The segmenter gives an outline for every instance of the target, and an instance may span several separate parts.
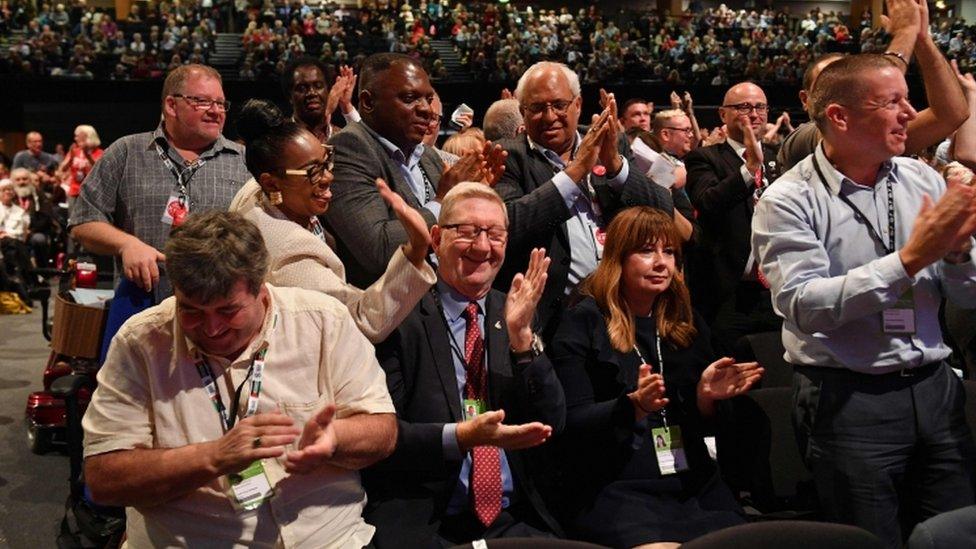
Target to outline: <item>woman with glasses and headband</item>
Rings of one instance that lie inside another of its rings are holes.
[[[377,185],[384,199],[395,212],[409,235],[409,240],[392,258],[383,276],[364,291],[346,282],[344,265],[330,247],[330,238],[317,218],[327,210],[331,199],[332,167],[332,148],[323,144],[308,130],[285,117],[273,103],[262,100],[250,100],[244,104],[237,124],[239,133],[246,143],[246,162],[248,169],[255,177],[242,188],[230,206],[231,211],[240,211],[260,229],[270,254],[267,281],[273,285],[299,287],[325,292],[345,304],[362,332],[374,343],[381,341],[396,328],[435,281],[434,271],[425,261],[430,239],[425,221],[380,179]]]
[[[648,207],[632,207],[618,214],[609,225],[604,255],[595,272],[581,284],[582,301],[567,311],[551,346],[551,358],[566,395],[567,415],[564,436],[566,516],[579,538],[614,547],[673,547],[708,532],[743,522],[741,509],[720,477],[702,439],[720,401],[744,393],[764,373],[756,362],[737,364],[730,358],[715,359],[706,324],[693,312],[681,269],[681,239],[670,216]]]

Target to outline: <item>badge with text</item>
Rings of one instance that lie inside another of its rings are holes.
[[[484,401],[479,399],[463,399],[463,405],[464,419],[467,421],[474,419],[486,411],[487,408]]]
[[[188,214],[188,209],[185,203],[181,201],[179,195],[171,195],[168,200],[166,207],[161,218],[162,223],[176,227],[182,224]]]
[[[256,509],[273,495],[273,490],[260,460],[254,462],[239,473],[231,474],[225,477],[229,487],[229,494],[232,505],[239,512],[247,512]]]
[[[661,474],[666,475],[688,470],[688,466],[679,425],[675,425],[668,427],[652,428],[652,436],[654,443],[656,455]]]
[[[892,307],[885,309],[882,313],[882,322],[883,332],[887,334],[914,334],[916,331],[916,325],[914,301],[913,296],[913,289],[910,287],[897,301]]]

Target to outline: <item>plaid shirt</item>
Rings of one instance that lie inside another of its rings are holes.
[[[155,131],[125,136],[110,146],[85,180],[80,193],[72,208],[69,223],[70,227],[94,221],[106,222],[162,251],[172,227],[161,219],[170,197],[179,194],[177,178],[162,161],[156,148],[157,143],[166,151],[175,166],[184,167],[185,162],[166,140],[162,123]],[[245,168],[243,147],[220,136],[211,148],[199,156],[204,162],[187,183],[190,213],[209,210],[227,210],[235,194],[251,176]],[[154,290],[156,303],[173,293],[162,267],[160,282]],[[122,273],[121,257],[115,256],[116,281]]]

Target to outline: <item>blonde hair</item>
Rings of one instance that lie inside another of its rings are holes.
[[[508,226],[508,222],[507,209],[504,202],[498,194],[490,187],[484,183],[474,182],[463,182],[454,186],[445,196],[442,202],[440,214],[438,218],[438,224],[443,225],[450,222],[451,217],[458,204],[464,200],[477,198],[487,200],[495,203],[500,207],[505,218],[505,225]]]
[[[97,132],[92,125],[79,125],[74,129],[75,133],[80,132],[84,133],[87,137],[87,142],[91,147],[95,148],[100,147],[101,143],[100,139]]]
[[[456,134],[449,137],[442,146],[442,150],[461,157],[464,153],[472,150],[479,151],[484,147],[485,141],[483,132],[477,128],[472,128]]]
[[[674,247],[676,265],[682,265],[681,238],[671,218],[661,211],[645,206],[627,208],[618,214],[608,227],[604,255],[595,272],[582,283],[581,293],[594,297],[604,314],[611,343],[615,349],[621,352],[628,352],[634,347],[636,339],[634,316],[623,296],[622,280],[623,264],[630,255],[650,244],[661,241],[666,245]],[[668,288],[655,298],[653,309],[658,332],[663,339],[681,348],[688,347],[697,333],[694,325],[690,297],[682,272],[677,270]]]

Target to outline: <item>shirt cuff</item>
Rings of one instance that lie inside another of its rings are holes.
[[[456,437],[457,423],[448,423],[443,426],[442,435],[442,447],[445,460],[461,461],[462,457],[462,454]]]
[[[747,187],[747,188],[751,188],[755,186],[755,178],[754,173],[750,172],[747,168],[746,164],[743,164],[740,168],[740,172]]]
[[[611,188],[618,190],[625,184],[629,175],[629,161],[621,155],[622,166],[618,174],[613,178],[608,180],[608,183]]]
[[[555,186],[562,197],[568,210],[572,210],[574,204],[580,197],[582,193],[578,184],[569,176],[563,171],[561,171],[552,177],[552,181]]]
[[[357,109],[355,107],[348,113],[342,113],[344,118],[347,123],[356,122],[361,122],[361,117]]]

